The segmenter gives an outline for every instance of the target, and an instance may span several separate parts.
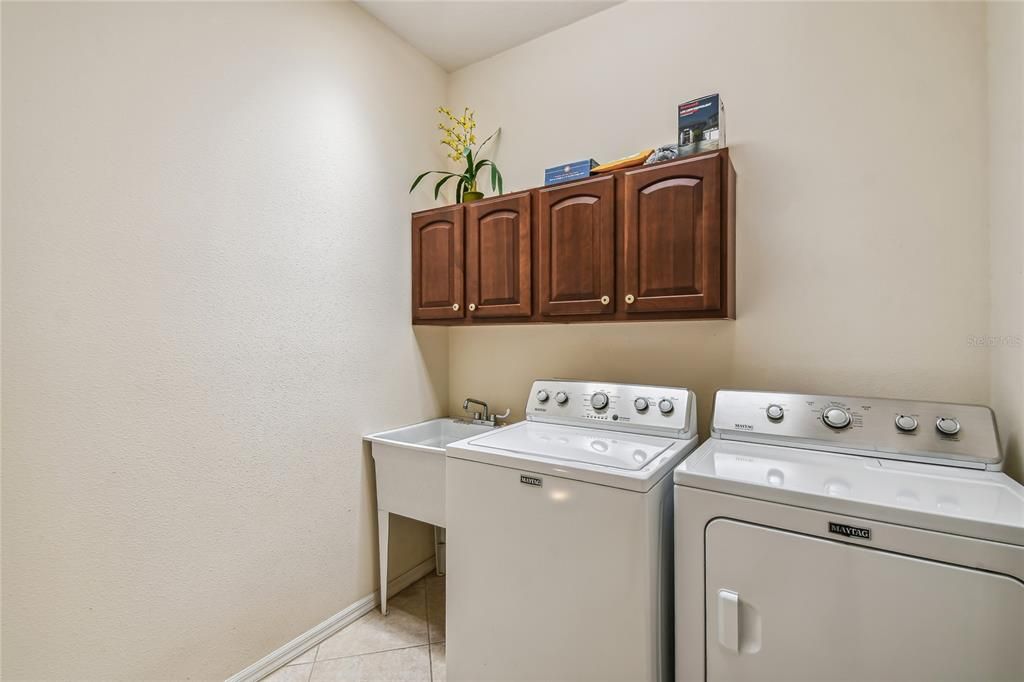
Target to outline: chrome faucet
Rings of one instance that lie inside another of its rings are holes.
[[[482,413],[478,411],[473,413],[474,420],[489,421],[489,407],[487,403],[473,398],[465,398],[463,405],[463,410],[468,412],[470,404],[474,404],[483,408]]]
[[[492,426],[498,426],[498,420],[505,420],[509,417],[511,412],[510,408],[505,410],[503,414],[494,414],[490,413],[488,404],[486,402],[472,398],[465,398],[463,405],[463,409],[468,412],[471,403],[482,408],[482,411],[473,412],[473,423]]]

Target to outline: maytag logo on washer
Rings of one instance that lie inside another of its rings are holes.
[[[539,487],[542,487],[542,478],[523,474],[520,474],[520,482],[527,485]]]
[[[871,530],[867,528],[861,528],[833,522],[828,522],[828,529],[830,533],[866,540],[871,540]]]

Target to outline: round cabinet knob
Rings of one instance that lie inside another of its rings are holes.
[[[838,429],[842,429],[850,425],[851,419],[850,414],[844,409],[836,407],[829,407],[822,413],[822,418],[826,425]]]
[[[634,303],[635,299],[634,295],[628,293],[625,297],[625,303],[630,304]]]
[[[564,405],[568,400],[568,395],[562,391],[558,391],[555,396],[555,401],[560,405]]]
[[[477,307],[475,303],[470,303],[468,306],[468,310],[472,312],[473,311],[475,311]]]
[[[779,404],[770,404],[766,409],[767,418],[773,421],[779,421],[783,419],[784,415],[784,409]]]
[[[456,303],[452,305],[452,309],[453,311],[457,311],[460,309],[460,305],[457,303]]]
[[[547,391],[542,389],[536,393],[537,400],[542,403],[546,403],[549,399],[549,395]]]
[[[918,426],[918,422],[916,418],[910,415],[898,415],[895,420],[895,425],[898,430],[904,432],[911,432],[916,430]]]
[[[591,406],[599,410],[606,408],[609,401],[607,394],[603,392],[595,392],[591,397]]]
[[[943,417],[939,417],[936,422],[936,427],[939,432],[946,435],[956,435],[960,430],[960,424],[955,418]]]
[[[664,398],[659,401],[658,406],[659,409],[662,414],[667,415],[671,414],[674,410],[674,406],[671,400],[666,398]]]
[[[608,305],[610,302],[610,297],[606,295],[601,297],[600,301],[602,305]]]
[[[635,409],[639,412],[643,412],[647,411],[649,407],[649,401],[645,398],[639,397],[634,400],[634,405]]]

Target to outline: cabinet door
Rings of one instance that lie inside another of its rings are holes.
[[[414,214],[412,222],[412,292],[413,320],[432,320],[459,319],[463,317],[464,273],[463,210],[461,205]]]
[[[538,214],[538,266],[539,304],[542,315],[551,316],[614,313],[614,252],[615,218],[614,177],[606,176],[540,190]]]
[[[623,179],[624,243],[623,257],[626,312],[631,313],[712,310],[721,307],[721,160],[719,155],[626,172]]]
[[[528,316],[532,313],[531,294],[531,241],[530,194],[526,192],[517,194],[466,204],[467,257],[466,284],[467,313],[471,318]]]

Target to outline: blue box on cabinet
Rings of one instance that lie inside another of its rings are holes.
[[[549,168],[545,170],[544,184],[545,186],[589,177],[591,169],[598,165],[594,159],[577,161]]]

